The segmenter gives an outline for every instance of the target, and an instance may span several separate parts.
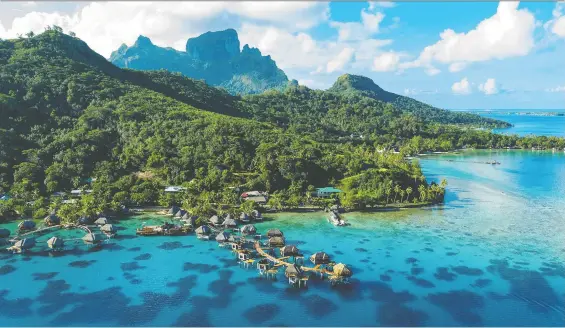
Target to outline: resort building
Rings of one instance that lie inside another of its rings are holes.
[[[74,196],[78,197],[83,195],[84,194],[88,194],[92,193],[92,190],[85,190],[77,189],[75,190],[71,190],[71,195]]]
[[[248,200],[253,201],[258,204],[263,205],[267,203],[267,195],[265,192],[259,191],[249,191],[241,194],[242,199],[244,200]]]
[[[337,194],[343,192],[339,189],[332,187],[325,187],[321,188],[316,188],[316,192],[314,194],[315,197],[325,198],[330,197],[335,194]]]
[[[164,190],[165,192],[174,193],[185,191],[187,189],[186,187],[178,186],[167,186]]]

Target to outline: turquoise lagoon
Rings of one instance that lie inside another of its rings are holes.
[[[262,280],[255,269],[240,268],[229,250],[220,248],[215,241],[200,241],[193,236],[173,237],[134,237],[134,230],[143,221],[152,222],[164,220],[156,217],[131,218],[118,223],[123,229],[118,238],[98,251],[87,251],[81,245],[61,256],[51,256],[38,250],[28,255],[0,254],[0,325],[7,326],[250,326],[479,326],[565,326],[565,153],[518,151],[483,152],[471,151],[458,154],[425,157],[422,162],[425,173],[432,181],[446,177],[449,182],[445,205],[427,208],[370,213],[348,213],[349,227],[339,228],[331,226],[323,213],[288,213],[268,216],[271,220],[256,225],[261,233],[274,226],[283,229],[289,243],[294,243],[307,255],[317,251],[327,251],[336,261],[350,264],[355,274],[350,285],[331,287],[327,281],[311,278],[307,290],[289,287],[281,272],[277,281]],[[502,163],[497,166],[474,163],[494,158]]]

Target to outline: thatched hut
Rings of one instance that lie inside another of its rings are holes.
[[[269,229],[267,233],[267,237],[283,237],[284,235],[282,231],[278,229]]]
[[[189,213],[185,213],[181,219],[184,223],[192,227],[196,225],[196,221],[198,218],[198,217],[194,215],[190,215]]]
[[[234,218],[232,214],[230,213],[229,213],[225,215],[225,220],[233,220]]]
[[[333,266],[333,274],[339,277],[346,278],[348,278],[352,276],[352,272],[350,268],[345,265],[345,264],[340,263]]]
[[[285,245],[285,238],[281,236],[276,236],[269,238],[268,243],[269,247],[284,247]]]
[[[282,247],[280,251],[282,257],[290,256],[295,256],[300,255],[300,252],[298,248],[294,245],[289,245]]]
[[[310,261],[314,264],[317,265],[322,264],[326,264],[330,263],[330,258],[328,254],[324,252],[317,252],[310,257]]]
[[[13,247],[21,251],[22,250],[26,250],[30,249],[36,245],[36,240],[33,238],[25,238],[21,240],[20,240],[15,243]]]
[[[220,216],[216,215],[213,215],[209,220],[210,224],[215,225],[221,225],[223,221],[223,220]]]
[[[11,232],[10,231],[10,230],[2,228],[0,228],[0,238],[7,238],[9,237]]]
[[[245,235],[251,235],[256,234],[257,230],[255,226],[251,224],[246,224],[248,225],[244,225],[241,229],[241,233]]]
[[[286,267],[285,274],[285,276],[289,278],[294,277],[299,277],[303,276],[303,272],[301,268],[295,264],[293,264],[291,265]]]
[[[201,225],[203,226],[198,227],[195,231],[196,234],[201,235],[208,235],[212,232],[210,227],[206,225]]]
[[[51,237],[47,242],[48,247],[51,249],[55,250],[62,249],[64,246],[64,240],[55,236],[53,237]]]
[[[167,214],[172,216],[173,215],[174,215],[181,209],[177,206],[173,206],[168,210]]]
[[[226,218],[222,224],[225,228],[235,228],[237,226],[237,222],[233,219],[230,219]]]
[[[112,235],[117,233],[117,227],[111,224],[104,224],[100,229],[100,231],[106,234],[112,234]]]
[[[230,235],[226,232],[220,232],[215,238],[217,242],[221,243],[225,243],[225,242],[229,241],[229,239]]]
[[[250,220],[250,219],[247,213],[242,212],[239,217],[239,220],[243,222],[249,222]]]
[[[83,242],[86,244],[98,244],[102,242],[103,240],[103,239],[99,234],[93,233],[89,233],[82,237]]]
[[[187,212],[184,210],[181,209],[174,214],[174,218],[181,219]]]
[[[24,220],[18,224],[18,230],[23,231],[30,231],[35,229],[36,225],[36,224],[34,221],[30,220]]]
[[[44,218],[44,223],[48,226],[54,226],[59,225],[61,221],[59,217],[54,214],[51,214]]]
[[[107,224],[108,224],[108,219],[105,217],[102,217],[98,218],[98,219],[94,221],[94,224],[99,226],[103,226]]]
[[[262,219],[262,214],[257,210],[253,210],[251,214],[251,216],[255,219]]]

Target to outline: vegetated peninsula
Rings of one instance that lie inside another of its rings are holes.
[[[180,74],[163,70],[147,72],[118,68],[93,51],[80,39],[62,33],[60,28],[54,27],[41,34],[0,41],[0,192],[0,215],[5,218],[17,215],[40,218],[56,207],[62,220],[71,221],[100,212],[119,211],[125,207],[148,205],[180,205],[203,218],[218,212],[249,210],[257,206],[256,201],[241,201],[240,191],[254,190],[268,192],[267,205],[276,209],[296,207],[303,203],[321,207],[333,203],[334,199],[319,198],[321,187],[337,187],[341,191],[336,198],[343,206],[353,209],[404,203],[433,203],[442,201],[445,184],[427,183],[418,163],[407,161],[404,156],[425,151],[449,150],[465,147],[565,147],[564,139],[505,136],[474,128],[505,123],[468,114],[455,115],[415,101],[386,93],[367,78],[350,75],[343,75],[329,91],[319,91],[292,84],[280,91],[270,90],[258,95],[236,96]],[[74,198],[67,197],[72,189]]]

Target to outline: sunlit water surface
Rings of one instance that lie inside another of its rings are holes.
[[[59,256],[50,256],[38,247],[28,255],[0,254],[0,325],[9,326],[131,326],[135,325],[158,326],[178,325],[187,326],[283,326],[406,326],[417,325],[440,326],[565,326],[565,153],[504,151],[500,152],[467,152],[458,155],[430,156],[421,160],[426,175],[433,181],[446,177],[449,182],[445,205],[431,208],[345,215],[351,226],[340,228],[330,226],[324,213],[310,213],[269,215],[270,220],[256,225],[262,233],[273,227],[283,229],[289,244],[296,244],[307,256],[317,251],[327,251],[336,261],[350,264],[355,275],[350,285],[332,288],[327,281],[311,278],[307,290],[289,287],[281,271],[278,281],[260,280],[256,270],[239,268],[230,250],[218,248],[217,242],[200,241],[193,236],[173,237],[134,237],[135,228],[145,221],[149,223],[164,220],[157,217],[134,218],[121,221],[120,237],[98,251],[87,251],[82,245]],[[498,166],[474,163],[492,159],[500,161]],[[15,223],[3,225],[14,230]]]

